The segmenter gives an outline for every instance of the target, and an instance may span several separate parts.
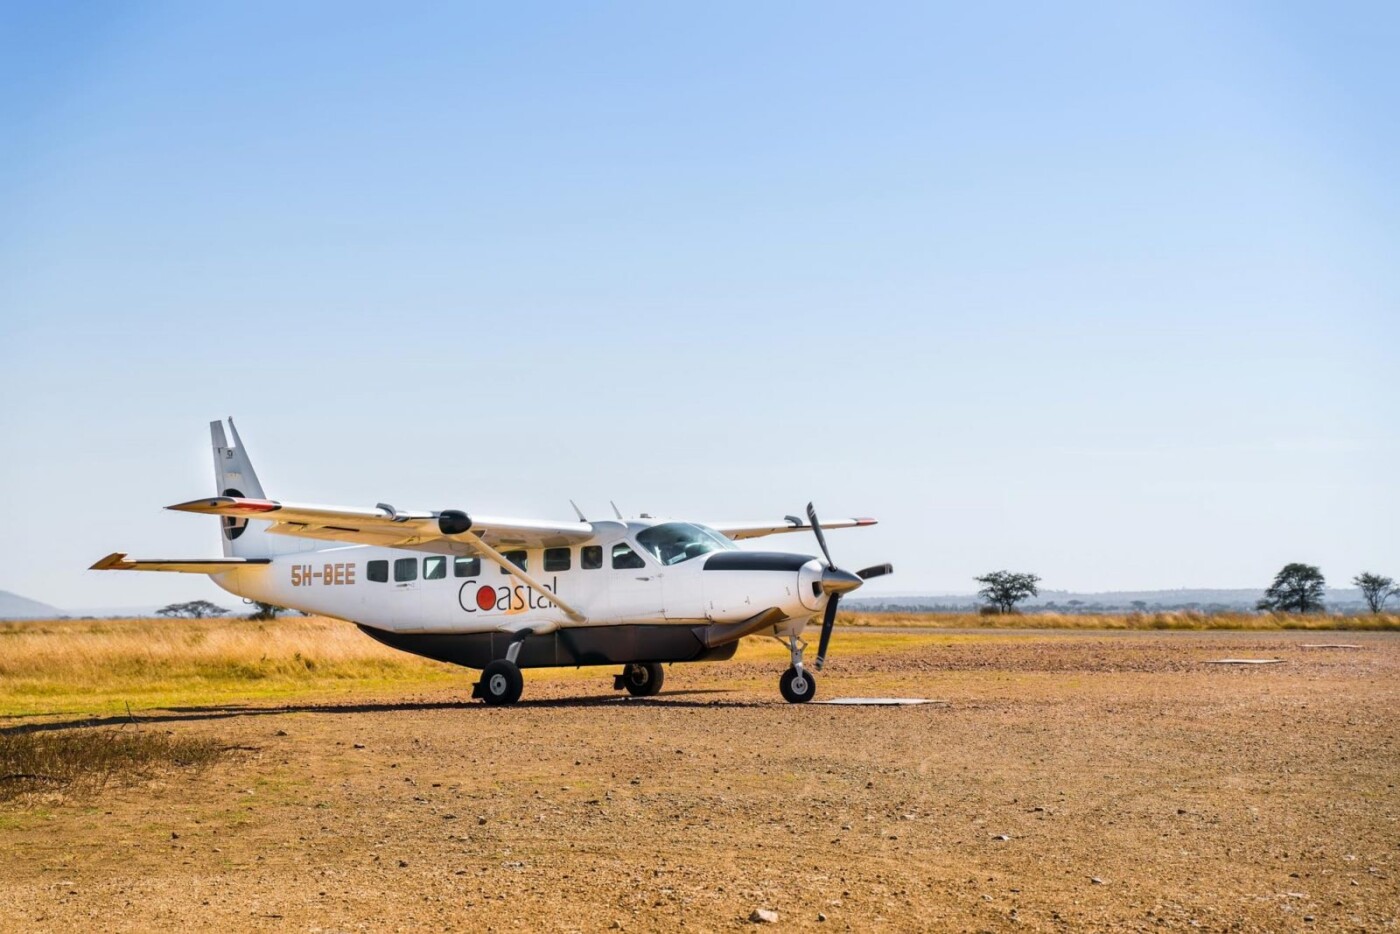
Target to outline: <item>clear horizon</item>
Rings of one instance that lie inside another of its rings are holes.
[[[204,578],[87,572],[105,553],[188,558],[219,553],[216,523],[161,510],[212,489],[207,422],[233,414],[272,498],[548,517],[609,509],[713,519],[782,517],[814,500],[822,516],[873,515],[881,525],[831,535],[838,563],[896,565],[860,595],[971,590],[971,576],[1001,567],[1038,573],[1047,588],[1079,591],[1265,587],[1285,562],[1316,563],[1337,586],[1363,570],[1400,577],[1400,422],[1400,57],[1400,7],[1390,4],[1083,4],[985,9],[933,4],[583,8],[137,3],[103,7],[61,2],[0,8],[0,487],[7,491],[0,589],[65,608],[139,605],[225,596]],[[765,544],[812,551],[807,535]]]

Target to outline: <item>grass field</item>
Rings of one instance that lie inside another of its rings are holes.
[[[106,714],[153,708],[296,698],[328,700],[396,689],[459,688],[468,696],[477,673],[386,648],[345,621],[321,617],[292,617],[258,623],[241,618],[200,620],[70,620],[0,623],[0,716],[83,713]],[[913,643],[913,635],[865,634],[859,652],[882,651]],[[778,658],[786,652],[772,640],[749,639],[740,647],[740,658]],[[598,679],[597,670],[550,670],[547,676]],[[526,678],[545,676],[545,672],[531,671]]]
[[[69,620],[0,623],[0,717],[66,713],[112,714],[123,710],[298,697],[325,699],[391,689],[471,687],[475,672],[395,651],[379,644],[345,621],[318,617],[291,617],[261,623],[238,618],[206,620]],[[997,616],[930,614],[842,614],[833,646],[834,653],[891,651],[917,642],[898,633],[863,633],[859,640],[842,638],[843,629],[982,629],[1167,630],[1400,629],[1400,616],[1346,617],[1281,617],[1246,614],[1210,616],[1191,613],[1108,616],[1047,615]],[[742,643],[739,659],[779,659],[785,651],[772,640],[752,638]],[[596,671],[563,669],[550,676],[597,678]]]
[[[861,626],[963,629],[1049,629],[1151,631],[1255,631],[1260,632],[1302,630],[1375,631],[1400,631],[1400,614],[1389,613],[1348,616],[1321,614],[1311,615],[1234,613],[1207,613],[1186,610],[1144,613],[1096,614],[1032,613],[1005,615],[986,615],[975,613],[841,613],[837,620],[844,625]]]
[[[463,679],[463,670],[398,652],[376,643],[347,622],[319,617],[298,617],[258,623],[242,619],[182,620],[66,620],[0,624],[0,715],[121,711],[124,707],[141,708],[353,692],[397,686],[443,684]]]

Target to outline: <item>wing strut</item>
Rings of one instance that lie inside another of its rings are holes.
[[[499,566],[508,574],[518,579],[532,588],[546,599],[558,606],[569,618],[576,622],[583,622],[585,617],[562,599],[485,542],[471,531],[464,531],[449,537],[462,541]]]

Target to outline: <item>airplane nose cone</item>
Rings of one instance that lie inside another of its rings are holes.
[[[855,574],[838,568],[825,568],[820,581],[822,591],[828,594],[843,594],[855,590],[863,584],[863,580]]]

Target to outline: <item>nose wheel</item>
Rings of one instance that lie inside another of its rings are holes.
[[[786,638],[792,662],[791,666],[780,678],[780,691],[785,700],[790,703],[805,703],[811,700],[816,692],[816,680],[812,672],[806,669],[803,662],[803,654],[807,644],[797,636],[791,635]]]
[[[805,669],[791,667],[780,678],[780,690],[785,700],[790,703],[805,703],[811,700],[816,692],[816,681],[814,675]]]

